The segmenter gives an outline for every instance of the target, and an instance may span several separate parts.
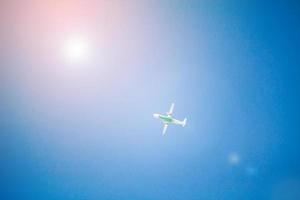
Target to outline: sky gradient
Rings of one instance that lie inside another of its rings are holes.
[[[206,1],[0,1],[1,22],[0,73],[1,92],[0,199],[69,199],[82,200],[153,199],[192,200],[196,199],[217,200],[260,199],[283,200],[300,198],[300,124],[299,120],[300,62],[300,4],[296,1]],[[83,38],[88,46],[90,56],[82,62],[67,62],[64,52],[67,41],[71,38]],[[169,126],[166,136],[161,135],[163,124],[152,117],[153,113],[167,113],[171,102],[175,102],[174,117],[180,119],[187,117],[187,127]]]

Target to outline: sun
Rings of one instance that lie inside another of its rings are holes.
[[[90,43],[87,38],[82,37],[78,36],[74,36],[67,39],[65,41],[63,45],[63,55],[67,63],[73,64],[77,64],[84,63],[90,58],[91,54],[91,47]]]

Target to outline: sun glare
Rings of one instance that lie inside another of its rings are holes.
[[[63,52],[66,62],[72,64],[76,64],[86,62],[91,55],[91,49],[89,41],[85,38],[81,37],[73,37],[66,40],[63,46]]]

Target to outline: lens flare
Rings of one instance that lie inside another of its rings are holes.
[[[235,165],[239,164],[240,160],[240,156],[236,153],[230,153],[228,156],[228,161],[231,165]]]

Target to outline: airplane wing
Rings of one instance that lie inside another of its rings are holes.
[[[163,130],[162,134],[164,135],[165,134],[167,130],[168,124],[164,124]]]
[[[172,102],[169,112],[167,112],[168,115],[172,115],[173,113],[174,108],[175,104],[173,103]]]

